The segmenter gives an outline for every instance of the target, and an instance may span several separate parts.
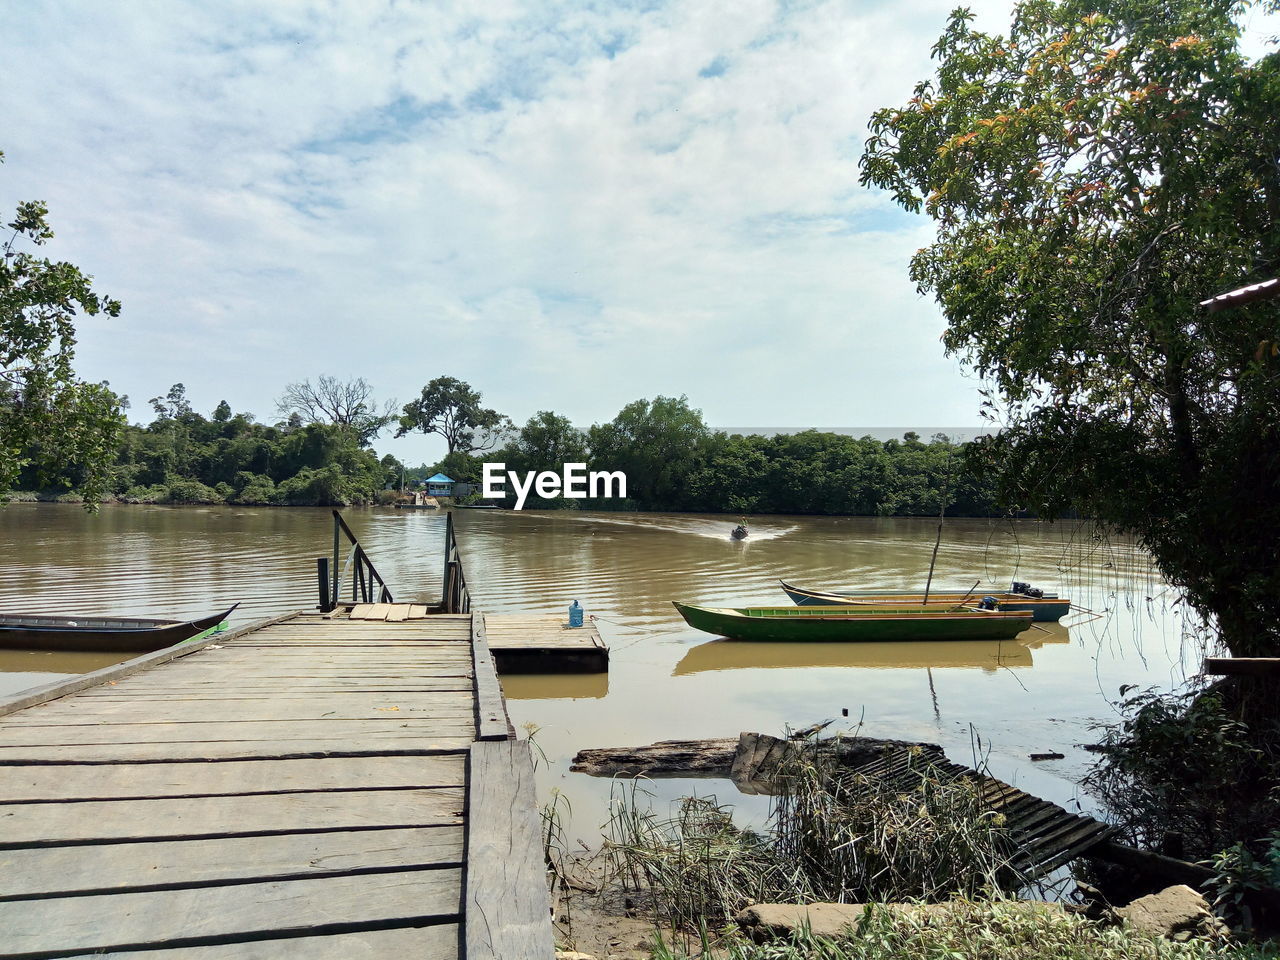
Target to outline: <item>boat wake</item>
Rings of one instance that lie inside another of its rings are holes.
[[[605,517],[599,516],[581,517],[584,521],[695,536],[731,542],[730,533],[736,523],[731,519],[680,518],[640,514],[634,517]],[[749,535],[743,542],[747,543],[778,539],[786,536],[797,529],[796,525],[778,526],[763,526],[752,523],[749,527]]]

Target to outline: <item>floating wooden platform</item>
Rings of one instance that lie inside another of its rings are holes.
[[[506,615],[486,614],[488,644],[500,673],[541,674],[566,673],[602,673],[608,670],[609,651],[595,627],[589,623],[577,628],[570,628],[565,619],[554,615]],[[369,603],[335,611],[332,616],[354,620],[398,622],[419,620],[434,617],[423,604]]]
[[[264,958],[416,957],[431,960],[554,957],[528,743],[514,738],[485,636],[485,616],[478,614],[380,621],[297,614],[148,655],[0,702],[0,956],[34,959],[92,954],[153,960],[258,960]]]

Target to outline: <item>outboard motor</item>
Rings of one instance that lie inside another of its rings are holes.
[[[1026,582],[1014,581],[1011,586],[1011,592],[1032,598],[1043,598],[1043,589],[1035,588]]]
[[[997,598],[992,596],[984,596],[977,606],[978,609],[983,610],[995,611],[999,609],[999,602]]]

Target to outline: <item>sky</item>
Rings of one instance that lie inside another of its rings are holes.
[[[979,426],[977,381],[943,351],[941,311],[908,280],[908,258],[933,237],[927,218],[902,213],[885,194],[858,186],[858,160],[873,110],[905,102],[931,69],[930,54],[953,0],[530,3],[290,2],[1,2],[1,210],[7,219],[19,200],[46,200],[57,237],[45,251],[94,275],[97,289],[124,302],[120,317],[81,320],[76,370],[131,397],[131,420],[150,421],[149,399],[182,381],[195,408],[208,415],[221,399],[270,423],[284,385],[323,374],[367,379],[379,398],[406,402],[441,374],[466,380],[516,423],[549,408],[583,426],[608,420],[635,399],[686,394],[712,426]],[[436,439],[384,435],[374,446],[409,463],[432,462],[444,449]],[[980,28],[1006,29],[1011,2],[973,2]]]

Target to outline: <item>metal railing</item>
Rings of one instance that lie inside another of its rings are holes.
[[[446,522],[444,563],[442,596],[439,606],[439,613],[471,613],[471,601],[454,530],[453,513],[448,512]]]
[[[349,573],[351,589],[350,603],[394,603],[391,591],[337,510],[333,510],[334,526],[332,564],[329,557],[317,558],[317,576],[319,592],[319,609],[323,612],[331,611],[343,600],[341,594]],[[342,540],[344,536],[350,545],[343,561],[342,554]]]

